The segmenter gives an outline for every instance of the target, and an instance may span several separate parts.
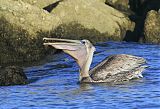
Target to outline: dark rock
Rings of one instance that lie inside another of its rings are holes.
[[[24,72],[23,73],[23,69],[19,67],[13,66],[9,66],[4,68],[2,68],[4,67],[0,68],[0,85],[2,86],[17,85],[22,85],[27,84],[27,78]]]
[[[130,9],[135,13],[129,16],[129,17],[131,21],[135,22],[135,28],[133,32],[129,31],[127,33],[124,40],[127,41],[143,42],[147,41],[144,39],[146,39],[144,33],[146,34],[144,30],[146,16],[148,12],[148,11],[153,10],[159,11],[158,10],[160,7],[160,0],[129,0],[129,5]]]
[[[146,42],[151,43],[160,44],[160,15],[157,11],[151,10],[152,11],[148,12],[145,22],[144,30],[145,36],[145,38]]]
[[[129,2],[130,4],[129,0],[106,0],[105,3],[110,6],[122,12],[127,15],[135,14],[133,12],[132,10],[131,12],[130,6]]]
[[[138,16],[146,16],[147,12],[151,11],[149,10],[154,10],[158,11],[158,10],[160,7],[160,0],[129,0],[130,8],[131,10],[135,12]]]

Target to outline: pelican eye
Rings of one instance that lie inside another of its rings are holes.
[[[87,42],[85,40],[81,40],[81,43],[84,44]]]

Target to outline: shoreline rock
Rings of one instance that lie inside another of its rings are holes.
[[[10,0],[4,0],[6,1],[1,1],[0,6],[0,17],[2,17],[6,19],[10,24],[16,27],[18,27],[22,28],[22,29],[27,31],[30,36],[30,38],[34,38],[34,36],[36,37],[37,32],[46,32],[50,31],[59,25],[61,21],[60,20],[58,16],[52,15],[46,11],[44,10],[29,4],[24,2],[20,0],[16,1]]]
[[[10,66],[6,67],[3,68],[2,66],[0,69],[0,86],[4,86],[17,85],[24,85],[28,83],[27,77],[26,77],[25,73],[24,73],[22,68],[15,66]]]
[[[45,49],[43,45],[43,40],[42,42],[43,37],[50,37],[52,29],[56,27],[56,25],[59,25],[59,21],[58,17],[50,15],[46,10],[40,9],[29,4],[21,1],[5,0],[6,1],[1,1],[0,6],[0,39],[1,37],[0,44],[1,47],[0,52],[0,65],[4,64],[13,63],[30,62],[39,60],[46,55],[50,51]],[[54,52],[54,50],[50,50],[53,52]]]
[[[47,6],[51,4],[55,3],[59,1],[62,1],[60,0],[22,0],[22,1],[31,5],[33,5],[39,7],[41,9],[42,9]],[[16,1],[20,1],[18,0],[13,0]]]
[[[0,29],[0,39],[1,37],[0,44],[1,47],[0,52],[0,65],[7,64],[12,65],[12,63],[16,63],[29,62],[37,61],[41,59],[43,56],[44,58],[46,54],[50,52],[56,52],[53,50],[45,49],[44,45],[43,47],[43,41],[42,39],[45,35],[46,37],[48,33],[42,33],[44,32],[37,33],[37,37],[35,38],[30,39],[30,37],[31,37],[27,31],[20,28],[21,27],[16,27],[7,22],[4,18],[0,18],[0,24],[1,22]]]
[[[73,25],[68,25],[74,23],[83,26],[86,30],[90,29],[89,30],[93,29],[106,36],[106,40],[107,38],[111,40],[122,41],[124,37],[127,30],[133,31],[134,27],[134,23],[130,21],[128,17],[119,11],[109,6],[102,2],[96,0],[92,0],[92,2],[89,0],[68,0],[60,2],[58,6],[54,8],[51,12],[54,15],[59,16],[59,17],[64,25],[69,24],[67,25],[71,27],[69,28],[76,28],[71,26]],[[83,35],[83,33],[79,34],[77,34],[73,32],[71,35],[74,34],[75,36],[82,35]],[[63,34],[61,37],[65,37]]]
[[[44,46],[42,41],[43,37],[71,38],[82,39],[82,38],[92,40],[92,42],[102,41],[107,40],[122,41],[125,35],[127,30],[133,31],[134,27],[134,23],[130,21],[128,17],[119,11],[107,5],[103,2],[96,0],[67,0],[62,1],[49,13],[46,11],[35,6],[22,1],[23,0],[7,0],[1,1],[0,8],[0,23],[3,25],[0,25],[0,37],[1,39],[0,44],[2,48],[0,51],[0,60],[1,60],[0,64],[13,63],[27,62],[38,61],[43,57],[50,52],[54,52],[56,50],[46,50]],[[51,1],[47,0],[49,1],[45,3],[50,3]]]
[[[160,44],[160,13],[159,13],[156,11],[152,10],[148,12],[145,22],[144,31],[146,43],[147,42],[149,43]]]
[[[130,6],[129,2],[131,1],[127,0],[106,0],[105,3],[110,6],[128,15],[132,14],[134,13],[130,10]]]

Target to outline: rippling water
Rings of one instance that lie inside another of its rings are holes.
[[[135,43],[115,42],[107,42],[105,43],[100,43],[96,45],[96,52],[93,60],[92,67],[102,60],[107,56],[114,54],[129,54],[143,57],[147,59],[149,68],[144,71],[144,78],[140,80],[135,80],[128,83],[118,85],[96,84],[78,84],[78,68],[76,64],[73,59],[67,55],[62,53],[56,55],[47,63],[43,65],[26,68],[25,71],[28,77],[32,81],[30,84],[23,86],[18,86],[0,87],[0,109],[39,109],[68,108],[80,108],[84,109],[88,108],[93,109],[97,108],[98,109],[143,109],[160,109],[160,49],[160,45],[139,44]]]

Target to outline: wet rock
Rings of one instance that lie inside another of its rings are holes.
[[[132,31],[134,27],[134,23],[131,22],[127,16],[113,8],[98,0],[91,0],[93,1],[87,0],[65,0],[61,2],[60,2],[58,6],[54,8],[51,12],[54,15],[59,16],[60,20],[61,18],[62,24],[55,30],[59,30],[58,31],[54,31],[61,37],[69,36],[75,37],[84,36],[84,33],[87,33],[87,32],[82,32],[82,30],[84,30],[88,31],[88,37],[90,33],[90,35],[94,35],[91,33],[93,32],[94,33],[102,34],[98,36],[104,36],[104,39],[114,40],[119,41],[123,40],[125,34],[127,30],[131,30]],[[92,37],[94,37],[101,38],[95,35]],[[78,27],[75,27],[75,25],[78,25]],[[70,34],[65,34],[68,33]],[[79,29],[79,33],[78,31]],[[92,32],[91,31],[92,30],[93,30]]]
[[[0,39],[1,37],[0,44],[1,47],[0,52],[0,65],[7,63],[24,62],[31,62],[39,60],[47,54],[53,50],[47,50],[43,47],[43,43],[42,38],[45,37],[57,37],[62,38],[83,39],[81,38],[88,39],[94,41],[114,40],[118,41],[122,41],[125,35],[128,30],[132,31],[134,28],[134,23],[130,21],[128,17],[124,14],[117,10],[107,5],[103,1],[97,0],[60,0],[56,1],[47,0],[43,0],[40,2],[37,0],[31,1],[33,0],[5,0],[0,2]],[[51,11],[46,8],[46,11],[38,7],[44,7],[47,4],[53,3],[59,3],[52,9],[50,6]],[[28,5],[29,1],[34,2],[37,6],[29,4]],[[37,5],[40,3],[45,4],[45,5]]]
[[[157,11],[151,10],[152,11],[148,12],[145,22],[144,31],[146,42],[150,43],[154,43],[158,44],[156,43],[160,44],[160,15]]]
[[[47,50],[44,48],[42,38],[44,37],[48,37],[52,34],[51,33],[50,31],[56,27],[59,23],[60,19],[58,17],[51,15],[46,11],[37,7],[35,7],[27,3],[25,3],[19,0],[18,1],[8,0],[1,1],[0,6],[0,40],[0,47],[1,45],[0,54],[0,65],[8,63],[21,62],[31,62],[36,61],[40,59],[46,55]]]
[[[27,78],[24,72],[23,73],[23,69],[19,67],[13,66],[9,66],[4,68],[2,66],[0,69],[0,86],[4,86],[15,85],[22,85],[27,84]]]

